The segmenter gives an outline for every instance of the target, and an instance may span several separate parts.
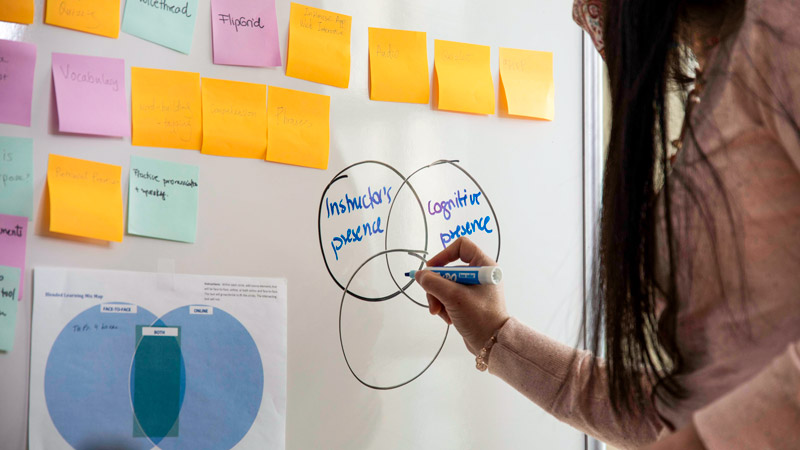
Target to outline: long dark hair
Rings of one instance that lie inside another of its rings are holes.
[[[604,35],[612,104],[612,123],[605,171],[596,278],[593,288],[590,345],[596,354],[604,350],[609,393],[613,410],[618,413],[636,414],[658,399],[667,403],[685,396],[686,392],[676,377],[682,369],[682,357],[676,338],[677,319],[679,310],[679,291],[676,280],[676,233],[673,229],[667,129],[667,93],[671,86],[685,86],[693,80],[686,72],[687,48],[678,43],[685,42],[687,25],[695,11],[720,13],[743,9],[744,0],[607,0]],[[663,220],[659,221],[658,205],[663,212]],[[664,307],[657,312],[657,298]]]

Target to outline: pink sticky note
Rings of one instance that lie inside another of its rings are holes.
[[[274,67],[282,65],[279,47],[276,13],[274,0],[211,0],[211,14],[213,41],[213,63],[218,64],[265,67]]]
[[[8,266],[20,268],[20,274],[19,297],[21,300],[23,286],[25,267],[26,244],[28,219],[25,217],[0,214],[0,266]]]
[[[0,39],[0,123],[30,126],[33,83],[36,55],[36,45],[28,43]]]
[[[55,88],[59,127],[60,132],[64,132],[121,137],[130,135],[130,120],[126,101],[125,78],[125,61],[120,59],[58,53],[52,53],[52,72]]]

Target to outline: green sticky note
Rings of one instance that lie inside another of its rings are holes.
[[[8,351],[12,350],[14,341],[18,303],[18,297],[19,283],[21,272],[19,268],[7,266],[0,266],[0,351]]]
[[[0,214],[28,217],[28,221],[32,220],[33,208],[33,140],[28,138],[17,138],[0,136]]]
[[[193,243],[196,239],[199,183],[199,170],[197,166],[134,156],[131,159],[128,210],[128,234],[138,235],[170,240]]]
[[[197,0],[127,0],[122,25],[122,31],[188,55],[191,48],[195,23],[197,6]]]

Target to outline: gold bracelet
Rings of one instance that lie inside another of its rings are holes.
[[[476,366],[477,370],[482,371],[486,371],[488,367],[488,356],[490,351],[493,346],[497,341],[496,338],[499,332],[498,328],[483,348],[479,352],[476,356]]]

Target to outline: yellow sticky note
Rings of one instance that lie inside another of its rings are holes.
[[[121,170],[120,166],[106,164],[51,154],[49,157],[47,179],[50,201],[50,231],[60,233],[102,240],[121,242],[123,237],[123,212],[122,195],[120,182]]]
[[[269,161],[322,169],[327,169],[329,156],[330,136],[330,96],[270,86],[268,98],[268,150],[266,160]]]
[[[505,48],[500,48],[500,86],[501,108],[511,115],[549,120],[554,120],[554,95],[553,54],[549,52],[534,51]]]
[[[495,102],[494,89],[490,66],[490,47],[479,45],[440,40],[435,40],[434,72],[438,90],[437,101],[437,108],[443,110],[481,114],[495,114]]]
[[[34,13],[34,0],[0,0],[0,21],[12,22],[24,24],[29,24],[33,23]]]
[[[266,155],[267,137],[266,85],[206,78],[202,78],[202,106],[203,130],[202,153],[223,156],[264,159]]]
[[[350,73],[350,54],[351,16],[344,15],[291,2],[289,32],[289,37],[286,75],[293,77],[343,88],[348,88]]]
[[[426,37],[426,33],[422,32],[376,28],[369,28],[369,55],[370,97],[373,100],[416,103],[428,103],[430,91]]]
[[[131,71],[132,125],[132,145],[200,150],[202,137],[201,85],[199,73],[133,67]]]
[[[45,23],[53,25],[85,32],[113,38],[118,38],[120,26],[120,0],[46,0]]]

